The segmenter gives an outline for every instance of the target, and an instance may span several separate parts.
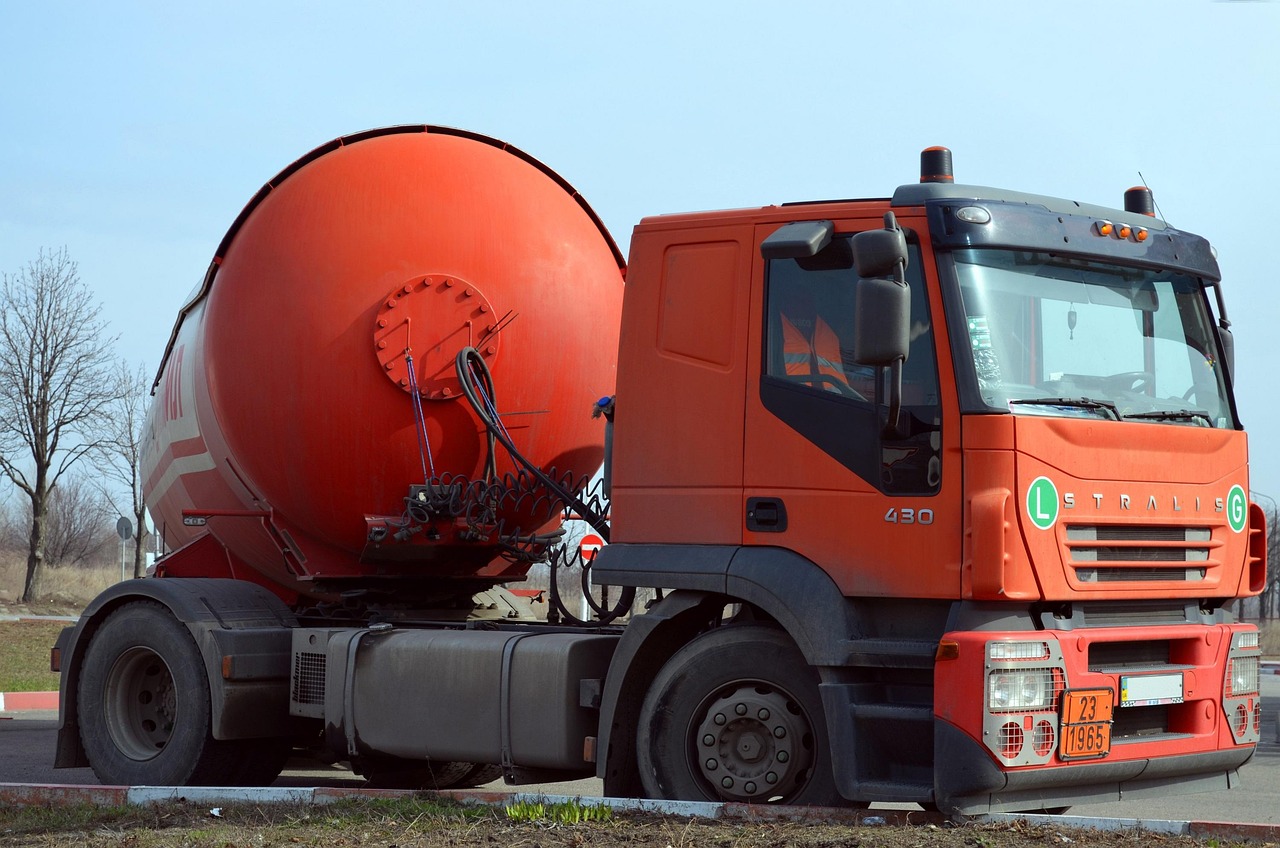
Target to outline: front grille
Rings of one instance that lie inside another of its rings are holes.
[[[1066,542],[1069,562],[1075,570],[1077,580],[1083,583],[1148,582],[1199,582],[1205,580],[1210,559],[1210,548],[1214,546],[1211,529],[1206,527],[1182,527],[1131,525],[1067,525]]]
[[[1144,737],[1160,735],[1169,732],[1169,710],[1167,705],[1123,708],[1115,711],[1112,733],[1114,740],[1137,739]]]
[[[1169,568],[1137,567],[1121,568],[1117,567],[1076,568],[1077,579],[1084,583],[1136,582],[1199,582],[1204,580],[1206,573],[1204,568],[1175,569]]]
[[[1096,642],[1088,645],[1088,667],[1091,672],[1101,672],[1120,669],[1161,667],[1170,665],[1170,642],[1166,640],[1150,640],[1146,641]]]
[[[1134,603],[1115,602],[1103,604],[1081,604],[1086,627],[1095,627],[1177,625],[1198,622],[1198,617],[1183,606],[1170,606],[1163,602],[1142,602]]]

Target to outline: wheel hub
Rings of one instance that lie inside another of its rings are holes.
[[[697,729],[698,766],[702,776],[720,797],[732,800],[752,801],[787,795],[805,776],[812,762],[812,754],[805,744],[810,733],[807,720],[797,704],[784,692],[755,683],[744,683],[723,691],[709,704]]]
[[[108,730],[117,748],[132,760],[146,760],[157,755],[167,744],[173,732],[177,713],[178,695],[171,672],[160,656],[147,648],[135,647],[120,656],[108,676],[105,702]]]

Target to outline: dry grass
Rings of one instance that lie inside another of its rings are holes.
[[[238,805],[216,808],[186,803],[127,808],[0,808],[0,844],[49,848],[76,844],[97,848],[308,848],[500,848],[840,848],[1021,848],[1025,846],[1070,845],[1074,848],[1105,848],[1222,846],[1225,842],[1136,831],[1106,832],[1025,823],[953,826],[933,823],[909,825],[768,821],[714,821],[667,816],[615,814],[609,821],[567,825],[541,821],[510,821],[500,808],[464,807],[448,801],[415,799],[347,801],[327,807],[300,807],[293,805]]]
[[[118,563],[82,566],[46,567],[37,581],[35,594],[37,603],[62,607],[82,607],[103,590],[120,580],[120,568]],[[25,581],[26,559],[24,554],[6,553],[0,556],[0,601],[18,601],[21,597]]]
[[[1263,656],[1272,659],[1280,659],[1280,622],[1259,623],[1261,633],[1260,640]]]

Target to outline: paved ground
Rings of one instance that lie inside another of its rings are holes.
[[[1099,804],[1073,806],[1070,814],[1100,818],[1117,818],[1248,822],[1280,824],[1280,744],[1277,740],[1277,710],[1280,705],[1280,675],[1266,675],[1263,679],[1263,740],[1255,759],[1241,770],[1241,785],[1233,790]],[[89,769],[52,769],[57,714],[50,710],[0,713],[0,783],[96,785],[98,781]],[[278,787],[360,787],[364,782],[343,767],[316,767],[295,761],[274,785]],[[596,779],[540,786],[524,788],[549,794],[593,797],[601,795],[601,784]],[[883,809],[912,809],[915,805],[874,805]],[[498,782],[486,789],[507,789]]]

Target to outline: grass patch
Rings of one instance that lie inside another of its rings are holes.
[[[50,671],[50,652],[60,632],[68,623],[59,621],[19,620],[15,621],[0,621],[0,692],[53,691],[59,689],[59,675]]]
[[[507,818],[515,822],[528,822],[554,824],[572,824],[609,821],[612,817],[612,809],[602,805],[585,805],[577,801],[554,803],[522,802],[506,806],[505,811]]]

